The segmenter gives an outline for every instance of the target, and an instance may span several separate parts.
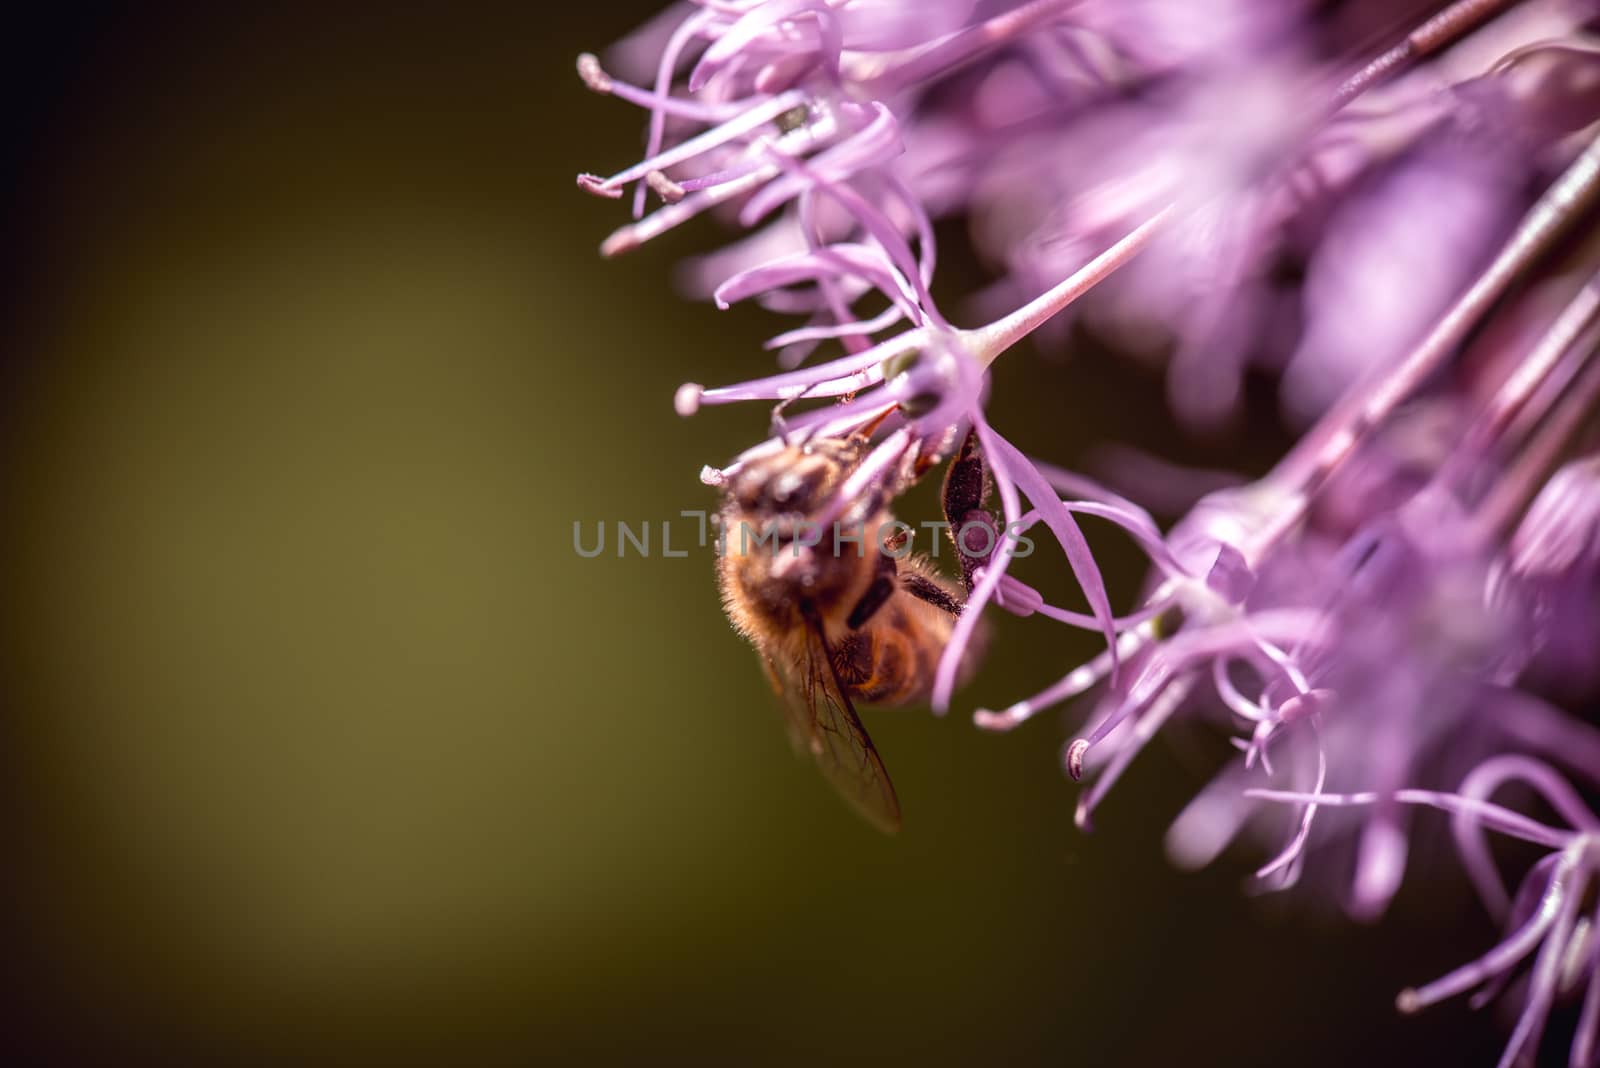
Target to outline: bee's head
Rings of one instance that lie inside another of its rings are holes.
[[[768,521],[744,520],[737,528],[725,531],[728,554],[741,558],[740,575],[748,590],[777,616],[791,611],[796,601],[804,599],[827,605],[858,594],[875,569],[877,548],[869,538],[856,537],[850,532],[805,520],[790,522],[782,518]]]
[[[862,571],[871,569],[871,555],[878,550],[870,535],[858,537],[864,506],[848,508],[834,521],[822,521],[855,459],[853,443],[831,440],[788,449],[746,467],[732,481],[726,493],[730,507],[724,515],[726,553],[744,558],[744,573],[753,585],[783,601],[798,595],[823,601],[842,596],[859,585]]]
[[[774,455],[752,463],[737,475],[730,486],[729,495],[740,511],[759,517],[807,517],[822,509],[834,492],[847,469],[849,458],[843,455],[844,443],[823,442],[805,446],[792,446]]]

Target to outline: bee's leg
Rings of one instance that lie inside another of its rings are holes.
[[[910,574],[900,578],[900,587],[909,594],[952,615],[959,615],[964,605],[937,583],[920,575]]]
[[[873,643],[864,636],[857,634],[847,634],[832,651],[833,666],[842,687],[855,696],[860,696],[859,686],[872,677],[873,665]]]
[[[775,694],[781,694],[783,690],[783,684],[771,659],[765,656],[761,656],[761,663],[766,676]]]
[[[846,624],[852,630],[859,629],[888,601],[895,591],[897,571],[895,558],[885,553],[879,553],[874,579],[853,608]]]
[[[970,431],[947,470],[943,491],[943,506],[960,565],[964,586],[971,591],[974,571],[987,562],[998,544],[998,527],[993,517],[983,506],[988,493],[988,477],[977,443],[975,431]]]
[[[953,521],[974,509],[981,508],[987,495],[987,482],[984,464],[978,449],[976,431],[969,431],[960,449],[952,459],[946,473],[943,490],[943,505],[947,518]]]

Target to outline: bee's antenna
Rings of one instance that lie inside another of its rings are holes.
[[[794,402],[805,398],[815,384],[815,382],[796,393],[782,398],[773,408],[771,414],[771,424],[777,436],[781,437],[786,445],[792,445],[796,443],[790,439],[791,431],[782,413]],[[804,440],[808,440],[812,432],[808,430]]]
[[[781,437],[786,445],[791,444],[789,427],[783,417],[783,412],[799,395],[783,398],[773,408],[771,414],[771,424],[777,436]]]

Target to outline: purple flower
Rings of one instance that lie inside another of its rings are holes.
[[[1600,271],[1584,223],[1600,203],[1600,54],[1587,34],[1597,16],[1585,3],[1457,0],[1398,30],[1371,5],[1245,0],[951,0],[699,0],[612,53],[618,78],[588,55],[578,65],[586,84],[648,112],[646,159],[608,177],[580,176],[583,190],[631,200],[633,218],[601,245],[616,255],[704,213],[720,215],[744,236],[685,268],[686,288],[721,305],[748,300],[793,320],[771,338],[778,370],[734,384],[679,389],[677,411],[751,400],[775,407],[771,436],[701,476],[715,486],[792,441],[869,432],[871,449],[824,509],[834,516],[975,435],[1008,531],[1048,530],[1089,611],[1049,604],[998,549],[983,560],[931,686],[934,709],[945,711],[987,609],[1102,633],[1107,648],[1039,692],[974,716],[985,730],[1013,730],[1074,697],[1090,698],[1063,761],[1083,788],[1075,817],[1087,829],[1126,769],[1175,716],[1213,720],[1239,752],[1174,820],[1166,846],[1177,864],[1207,865],[1238,839],[1256,840],[1260,888],[1319,887],[1364,921],[1380,917],[1407,873],[1421,805],[1449,811],[1468,877],[1508,936],[1482,959],[1399,999],[1406,1012],[1479,985],[1492,997],[1524,959],[1535,963],[1504,1064],[1533,1049],[1558,992],[1585,990],[1573,1063],[1592,1059],[1600,1009],[1584,896],[1600,879],[1600,824],[1579,790],[1600,790],[1600,732],[1560,707],[1600,687],[1600,570]],[[989,420],[990,366],[1024,337],[1078,319],[1135,357],[1163,363],[1175,420],[1209,430],[1234,419],[1251,368],[1272,372],[1301,440],[1257,481],[1182,474],[1118,450],[1102,481],[1025,454]],[[936,220],[962,216],[996,282],[957,309],[935,304]],[[1149,560],[1150,580],[1134,604],[1112,604],[1080,517],[1106,520]],[[1488,831],[1546,848],[1512,895],[1488,858]],[[1195,503],[1171,529],[1106,483],[1140,483]],[[1513,781],[1532,788],[1566,823],[1551,827],[1489,798]]]
[[[1503,565],[1502,581],[1505,592],[1526,621],[1531,672],[1577,696],[1592,695],[1600,684],[1600,608],[1600,454],[1570,463],[1555,473],[1541,490],[1511,538]]]
[[[1449,812],[1485,905],[1504,925],[1507,935],[1484,955],[1423,986],[1402,990],[1395,1000],[1400,1012],[1409,1013],[1477,988],[1473,1007],[1482,1006],[1507,991],[1517,968],[1532,957],[1532,969],[1522,996],[1523,1008],[1498,1065],[1508,1068],[1535,1052],[1556,996],[1582,994],[1582,1007],[1570,1051],[1571,1065],[1592,1065],[1600,1038],[1600,985],[1592,940],[1600,914],[1585,915],[1585,897],[1600,879],[1600,820],[1563,777],[1541,762],[1518,756],[1500,756],[1484,762],[1469,775],[1455,794],[1405,788],[1391,793],[1298,793],[1256,789],[1249,792],[1257,800],[1342,808],[1385,804],[1396,808],[1429,807]],[[1509,897],[1488,857],[1484,837],[1490,831],[1550,850],[1529,868],[1514,897]],[[1550,826],[1488,801],[1487,797],[1509,782],[1532,789],[1568,826]]]

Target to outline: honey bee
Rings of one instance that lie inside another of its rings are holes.
[[[939,661],[964,603],[964,594],[925,559],[908,552],[909,528],[895,522],[887,505],[918,473],[913,469],[857,500],[838,502],[839,492],[870,450],[866,435],[812,440],[751,462],[728,481],[721,511],[721,549],[717,566],[723,605],[736,630],[755,646],[783,703],[789,735],[797,750],[810,754],[834,788],[873,825],[890,834],[900,829],[901,815],[894,787],[852,701],[898,706],[927,700]],[[953,531],[965,522],[992,520],[982,508],[987,479],[970,434],[945,477],[944,507]],[[962,555],[963,584],[970,587],[973,565]]]

